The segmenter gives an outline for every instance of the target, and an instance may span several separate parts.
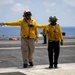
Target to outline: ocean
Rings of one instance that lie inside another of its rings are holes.
[[[15,28],[15,26],[11,27],[12,26],[5,26],[7,27],[4,26],[2,27],[0,27],[0,36],[12,37],[10,36],[15,37],[13,36],[19,37],[20,35],[20,27],[16,26]],[[62,28],[62,32],[65,32],[65,36],[75,36],[75,27],[60,27]],[[41,28],[37,29],[39,30],[39,35],[42,31],[42,29]]]

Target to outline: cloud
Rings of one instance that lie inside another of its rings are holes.
[[[54,2],[49,3],[51,2],[44,2],[44,5],[47,7],[52,7],[56,6],[56,3]]]
[[[9,4],[15,3],[14,2],[14,0],[0,0],[0,5]]]
[[[50,13],[50,9],[48,9],[44,10],[48,13]]]
[[[66,4],[70,6],[75,7],[75,0],[63,0]]]
[[[52,12],[53,8],[55,8],[57,4],[55,3],[57,2],[52,2],[46,1],[43,3],[45,8],[45,12],[49,14]]]
[[[0,0],[0,12],[2,12],[4,8],[5,8],[10,4],[14,4],[15,3],[14,0]]]
[[[20,3],[18,3],[14,5],[11,9],[12,11],[17,12],[21,12],[25,10],[25,9],[30,7],[26,6],[25,7]]]
[[[69,13],[71,13],[73,11],[70,9],[65,10]]]
[[[56,6],[56,3],[55,2],[51,2],[51,3],[47,1],[46,1],[43,3],[46,8],[45,11],[48,13],[50,13],[50,9],[51,9]]]

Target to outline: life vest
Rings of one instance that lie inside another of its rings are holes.
[[[48,30],[48,37],[49,41],[58,41],[60,38],[60,28],[59,24],[54,25],[56,26],[49,25]]]

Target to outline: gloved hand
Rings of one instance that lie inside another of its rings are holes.
[[[61,45],[63,45],[63,40],[61,40]]]
[[[0,26],[4,26],[6,24],[4,23],[0,23]]]
[[[35,43],[39,42],[38,41],[37,37],[36,39],[35,37]]]

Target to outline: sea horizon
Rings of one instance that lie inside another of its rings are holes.
[[[14,27],[10,26],[4,26],[0,27],[0,36],[12,37],[10,36],[14,37],[12,36],[20,37],[20,27],[18,26],[12,26]],[[73,27],[69,26],[68,27],[66,26],[62,27],[60,28],[62,28],[62,32],[66,33],[65,34],[65,36],[75,36],[75,26],[71,26]],[[39,35],[41,36],[42,34],[41,33],[43,28],[38,28]]]

